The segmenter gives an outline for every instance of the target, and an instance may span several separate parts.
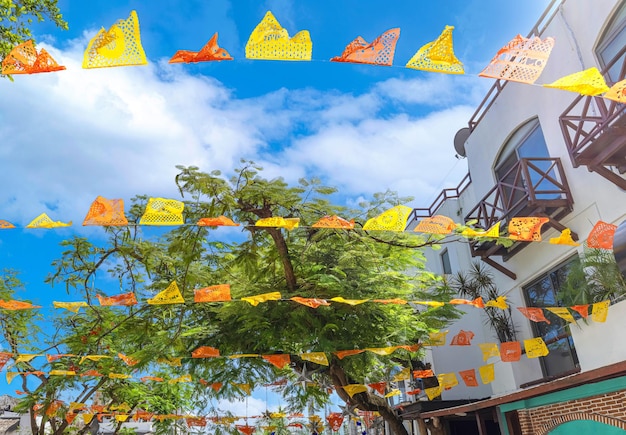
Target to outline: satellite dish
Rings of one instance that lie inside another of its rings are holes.
[[[454,147],[458,156],[466,157],[465,143],[469,137],[471,133],[469,126],[461,129],[455,134],[454,141]]]

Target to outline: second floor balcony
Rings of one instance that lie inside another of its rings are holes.
[[[626,189],[626,179],[623,175],[626,171],[626,108],[624,104],[598,96],[594,97],[581,95],[577,97],[563,113],[560,117],[560,123],[564,138],[572,163],[573,167],[586,166],[589,171],[595,172],[607,179],[622,189]],[[617,54],[606,66],[602,72],[605,77],[609,77],[609,71],[613,72],[618,71],[616,83],[626,78],[626,45]],[[611,81],[607,79],[607,84],[612,85]]]
[[[502,234],[506,236],[506,229],[511,218],[516,217],[546,217],[550,219],[548,225],[562,231],[565,227],[558,221],[572,211],[573,205],[573,198],[563,170],[562,164],[559,158],[521,158],[504,174],[487,193],[465,217],[465,221],[476,221],[476,226],[487,230],[500,221]],[[489,264],[495,263],[490,260],[490,256],[502,256],[505,261],[524,247],[527,243],[519,242],[511,247],[507,248],[493,242],[482,242],[474,241],[470,245],[472,255],[480,257]],[[513,273],[500,267],[498,269],[515,279]]]

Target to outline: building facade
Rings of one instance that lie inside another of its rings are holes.
[[[445,190],[430,208],[414,210],[414,221],[442,214],[459,222],[476,222],[475,226],[486,230],[499,223],[504,237],[514,217],[535,217],[542,242],[518,242],[506,247],[481,238],[445,244],[443,250],[428,252],[429,269],[449,276],[470,270],[476,262],[491,276],[494,288],[508,300],[513,336],[520,341],[541,337],[550,352],[545,356],[528,358],[524,351],[517,362],[503,362],[499,356],[484,358],[478,343],[497,343],[510,339],[490,325],[484,311],[467,306],[464,316],[448,328],[450,337],[462,331],[473,331],[472,346],[431,346],[427,358],[436,374],[455,373],[493,363],[494,381],[469,388],[460,380],[459,385],[442,392],[440,400],[421,400],[404,406],[401,413],[416,435],[429,427],[430,433],[496,435],[626,433],[626,348],[621,339],[626,322],[626,304],[618,292],[606,292],[610,305],[605,323],[583,318],[574,312],[574,323],[548,311],[547,321],[532,321],[517,308],[565,307],[598,301],[602,292],[583,298],[574,278],[583,258],[590,255],[585,240],[598,222],[619,226],[626,218],[626,105],[606,98],[500,79],[495,83],[464,129],[457,134],[455,147],[458,154],[467,159],[469,174],[459,185]],[[548,84],[567,76],[596,66],[609,87],[626,78],[626,2],[622,0],[554,0],[527,37],[554,38],[554,47],[537,83]],[[578,246],[547,243],[569,229]]]

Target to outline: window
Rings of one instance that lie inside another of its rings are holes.
[[[543,339],[549,350],[549,355],[540,358],[544,377],[553,377],[570,372],[578,367],[578,360],[567,322],[559,317],[548,312],[545,316],[550,320],[550,324],[543,322],[531,322],[535,336]],[[564,284],[571,267],[579,260],[577,255],[542,276],[523,289],[528,307],[558,307],[557,293]]]
[[[614,14],[609,25],[604,32],[596,49],[596,53],[602,70],[604,70],[615,58],[619,52],[626,44],[626,3],[623,3]],[[620,70],[622,67],[622,62],[614,62],[607,72],[607,80],[613,83],[617,82],[624,76],[620,77]]]
[[[522,158],[537,159],[550,157],[539,121],[535,118],[527,122],[517,129],[506,143],[495,166],[495,174],[498,181],[502,183],[507,200],[507,205],[512,207],[525,197],[527,190],[520,172],[514,168]],[[529,171],[531,185],[535,185],[535,191],[548,190],[553,190],[552,185],[548,180],[543,179],[536,170]],[[551,162],[547,161],[536,160],[531,163],[544,172],[550,168]],[[538,193],[536,199],[552,199],[554,194]],[[549,174],[556,178],[553,169]]]
[[[447,249],[444,249],[440,256],[442,265],[443,273],[444,274],[452,274],[452,270],[450,260],[449,253]]]

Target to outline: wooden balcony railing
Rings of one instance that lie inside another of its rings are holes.
[[[506,230],[508,223],[512,217],[544,216],[550,218],[550,225],[561,230],[565,228],[557,221],[572,211],[573,203],[573,198],[563,170],[562,164],[559,158],[523,158],[518,161],[494,186],[465,217],[466,221],[477,221],[476,225],[485,229],[489,228],[501,221],[501,229]],[[501,255],[506,260],[525,245],[520,243],[513,247],[508,249],[491,242],[472,242],[470,245],[473,256],[479,256],[484,260],[493,255]]]
[[[614,183],[622,189],[626,189],[626,179],[620,175],[626,172],[626,109],[624,104],[600,97],[581,96],[576,98],[560,117],[559,121],[567,149],[571,160],[574,167],[585,166],[591,171],[595,172]],[[626,78],[626,45],[618,53],[606,66],[603,71],[604,75],[616,65],[622,65],[617,82]],[[613,83],[607,82],[609,86]]]

